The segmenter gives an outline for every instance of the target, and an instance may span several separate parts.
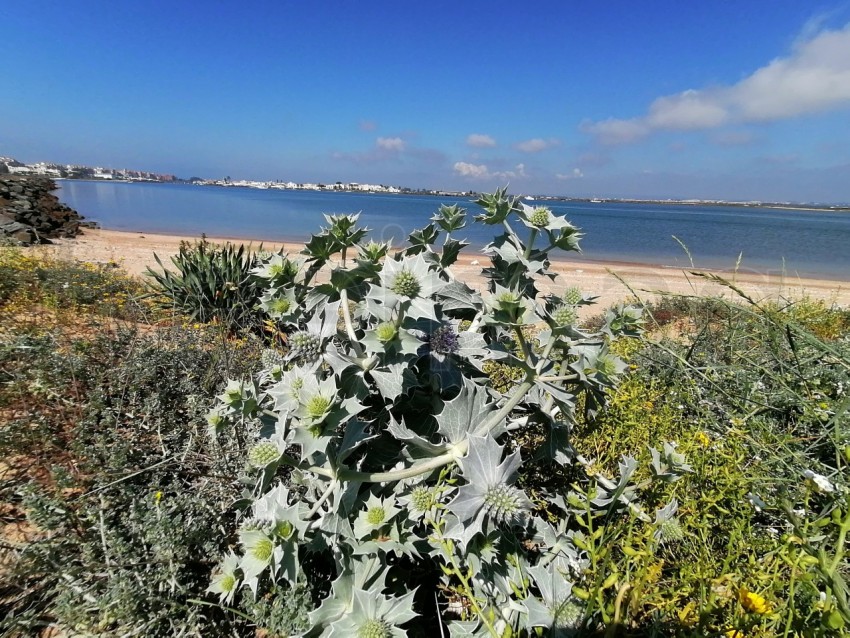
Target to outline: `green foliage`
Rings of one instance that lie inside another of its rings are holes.
[[[162,306],[187,315],[194,321],[206,323],[215,320],[231,328],[256,326],[258,319],[257,307],[262,290],[262,284],[252,273],[258,262],[257,256],[242,245],[236,246],[228,243],[223,246],[215,245],[204,239],[193,244],[181,242],[178,254],[170,258],[175,270],[166,270],[159,257],[154,256],[162,270],[158,272],[148,268],[145,274],[152,279],[151,286],[163,298]]]
[[[3,573],[0,634],[37,635],[39,628],[53,623],[76,635],[231,635],[245,620],[227,617],[220,609],[189,602],[204,596],[213,562],[236,527],[226,508],[239,494],[231,482],[220,479],[243,465],[246,451],[235,441],[212,442],[206,435],[207,398],[227,374],[245,373],[259,361],[260,344],[227,342],[226,350],[214,331],[177,328],[156,331],[144,336],[128,329],[89,337],[68,335],[46,324],[34,328],[11,323],[7,315],[0,347],[0,410],[13,417],[0,429],[0,453],[6,461],[1,495],[7,517],[25,510],[32,541],[14,544],[15,556],[7,557]]]
[[[577,246],[578,230],[549,211],[525,206],[502,191],[482,197],[482,220],[502,232],[489,246],[488,291],[481,295],[455,279],[450,267],[466,243],[452,236],[467,224],[462,207],[444,207],[395,254],[388,244],[360,244],[366,234],[353,215],[331,216],[301,257],[265,255],[250,270],[275,349],[250,336],[232,339],[236,326],[177,327],[142,335],[131,330],[82,329],[25,320],[36,305],[103,312],[113,270],[43,260],[23,251],[1,253],[0,304],[0,452],[4,459],[5,521],[28,515],[28,534],[4,560],[0,629],[12,635],[34,635],[50,623],[73,635],[466,636],[833,636],[847,632],[850,429],[848,312],[811,299],[771,303],[668,297],[642,312],[621,306],[600,315],[592,331],[578,312],[593,299],[575,287],[540,293],[552,249]],[[636,339],[645,315],[657,330]],[[117,290],[132,290],[115,272]]]
[[[570,593],[589,565],[573,529],[564,537],[574,513],[565,498],[579,494],[569,487],[552,499],[557,523],[544,519],[517,483],[524,470],[520,450],[508,451],[513,437],[532,428],[543,434],[531,454],[555,467],[569,467],[576,457],[566,437],[580,399],[589,413],[599,409],[626,366],[606,345],[616,334],[635,334],[641,321],[641,311],[624,307],[607,313],[602,332],[586,333],[577,324],[577,306],[592,302],[576,289],[565,288],[565,295],[541,295],[539,280],[556,277],[548,268],[553,249],[577,249],[578,230],[547,209],[532,209],[500,192],[482,199],[484,222],[499,223],[500,233],[484,251],[492,257],[487,299],[454,277],[449,267],[465,244],[451,235],[465,226],[465,210],[442,206],[426,228],[410,233],[410,246],[376,264],[377,247],[356,245],[366,232],[356,227],[356,216],[334,216],[305,248],[307,268],[292,267],[295,276],[285,283],[273,279],[270,260],[255,270],[269,282],[264,304],[277,310],[276,329],[289,335],[286,365],[261,372],[254,382],[230,380],[210,418],[215,432],[236,435],[258,420],[262,423],[243,478],[245,518],[239,533],[239,548],[225,554],[209,589],[228,605],[244,587],[265,601],[281,587],[299,587],[307,559],[330,565],[331,591],[319,591],[320,582],[306,581],[321,604],[310,613],[306,635],[397,636],[438,631],[435,623],[446,624],[453,635],[513,635],[600,627],[607,614]],[[632,461],[626,458],[618,482],[585,475],[596,488],[586,505],[593,516],[639,512],[642,522],[654,524],[638,503]],[[690,469],[666,446],[655,461],[661,481],[672,481]],[[415,585],[429,582],[445,593],[437,605]],[[346,251],[357,248],[363,256],[351,270],[344,266]],[[313,280],[338,252],[343,258],[316,285]],[[418,633],[408,624],[415,616],[428,623]],[[434,249],[444,231],[442,255]],[[529,233],[524,240],[511,224]]]
[[[75,311],[80,308],[87,308],[99,314],[122,319],[136,319],[146,316],[149,310],[139,299],[145,289],[139,282],[129,277],[114,264],[99,265],[65,260],[46,256],[31,249],[0,247],[0,304],[7,305],[8,311],[14,311],[16,306],[38,303],[48,308],[64,311]]]

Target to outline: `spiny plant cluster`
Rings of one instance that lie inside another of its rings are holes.
[[[209,588],[227,605],[247,591],[254,599],[311,585],[319,603],[289,631],[297,635],[383,638],[406,635],[416,617],[453,636],[564,635],[581,627],[597,627],[611,620],[610,609],[600,606],[575,584],[590,566],[588,547],[599,537],[588,522],[596,515],[634,517],[660,535],[676,531],[676,500],[654,511],[643,509],[633,477],[638,463],[624,456],[614,479],[596,476],[587,488],[549,495],[544,509],[515,483],[524,462],[513,443],[526,429],[538,432],[535,461],[561,466],[586,464],[569,443],[578,403],[590,416],[598,410],[626,365],[608,349],[612,334],[639,334],[642,312],[627,307],[608,312],[601,331],[590,333],[579,328],[577,308],[594,300],[574,287],[555,287],[560,293],[543,294],[540,282],[557,278],[549,268],[553,250],[578,251],[580,235],[576,227],[546,208],[530,207],[500,190],[477,201],[483,210],[475,219],[500,233],[484,250],[492,264],[483,271],[488,285],[482,294],[468,287],[452,270],[466,242],[455,237],[466,225],[465,209],[443,205],[426,227],[409,234],[407,248],[394,253],[389,243],[368,242],[356,215],[326,216],[327,225],[307,243],[303,261],[279,254],[268,257],[252,273],[267,282],[261,305],[288,336],[289,350],[283,357],[267,357],[268,367],[254,380],[230,380],[208,418],[212,432],[250,437],[242,520],[232,550],[222,559]],[[691,469],[673,445],[652,451],[652,480],[673,482]],[[521,371],[515,382],[494,387],[486,371],[494,363]]]
[[[256,319],[255,307],[263,285],[251,275],[251,271],[257,264],[257,256],[243,245],[235,246],[231,244],[220,246],[209,242],[204,238],[196,243],[181,242],[178,254],[171,258],[175,271],[165,269],[159,256],[153,255],[162,270],[158,271],[148,268],[145,274],[150,278],[149,284],[155,294],[151,296],[159,300],[163,308],[175,310],[190,317],[192,321],[205,322],[216,320],[232,328],[251,326]]]

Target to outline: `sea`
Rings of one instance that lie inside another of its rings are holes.
[[[637,263],[678,269],[693,268],[850,281],[850,212],[788,210],[780,208],[674,204],[526,201],[530,205],[546,205],[557,215],[565,215],[583,234],[580,254],[570,253],[564,258],[611,263]],[[188,184],[137,183],[61,180],[56,193],[60,200],[105,229],[193,236],[223,237],[259,241],[304,241],[326,223],[323,214],[360,214],[360,222],[369,227],[371,238],[402,243],[410,232],[427,224],[441,204],[459,204],[474,215],[479,209],[471,199],[451,197],[200,186]],[[471,242],[470,250],[481,250],[501,229],[475,223],[452,236]]]

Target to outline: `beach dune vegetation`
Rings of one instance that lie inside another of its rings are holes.
[[[46,320],[35,326],[21,318],[39,283],[9,286],[0,303],[19,310],[0,315],[0,411],[8,415],[0,441],[13,480],[3,492],[7,519],[27,517],[27,538],[5,541],[11,556],[3,588],[4,630],[26,636],[48,625],[87,635],[451,636],[832,636],[849,627],[847,539],[850,521],[846,475],[850,456],[850,313],[816,301],[753,299],[713,274],[730,296],[711,299],[676,297],[609,308],[592,321],[581,320],[594,297],[552,274],[549,261],[558,250],[578,250],[582,234],[567,220],[500,191],[481,197],[475,221],[493,228],[484,290],[474,290],[452,275],[469,217],[460,206],[444,207],[400,249],[368,242],[356,215],[333,215],[298,256],[186,245],[173,273],[150,275],[183,318],[149,332],[104,330],[73,335]],[[0,265],[24,279],[20,252]],[[239,289],[225,302],[214,295],[228,281]],[[109,306],[89,304],[93,323]],[[557,293],[541,293],[542,280],[555,281]]]

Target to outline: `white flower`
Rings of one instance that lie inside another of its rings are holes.
[[[812,482],[817,492],[824,494],[833,493],[835,489],[834,485],[824,476],[814,472],[811,470],[806,470],[803,474],[804,478]]]

